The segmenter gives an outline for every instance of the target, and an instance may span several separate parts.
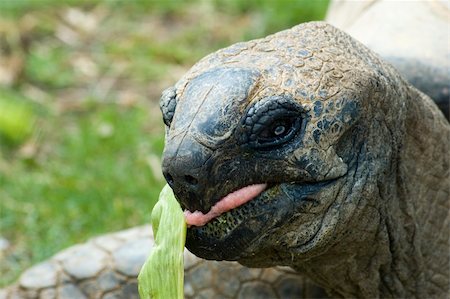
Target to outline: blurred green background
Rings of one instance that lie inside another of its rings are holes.
[[[163,128],[158,105],[160,91],[173,83],[196,61],[210,52],[236,42],[264,36],[306,21],[323,19],[329,0],[266,0],[154,1],[0,0],[0,287],[13,282],[23,269],[50,256],[61,249],[95,235],[149,222],[151,209],[164,182],[160,170],[160,157],[163,147]]]

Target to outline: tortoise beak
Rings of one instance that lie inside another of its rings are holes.
[[[197,210],[207,214],[214,203],[224,196],[223,192],[220,188],[222,179],[228,173],[220,173],[212,174],[211,166],[214,162],[212,156],[221,145],[231,139],[231,132],[238,126],[240,110],[247,104],[247,97],[260,76],[259,72],[251,69],[235,68],[216,68],[199,75],[190,81],[180,93],[177,98],[176,108],[168,132],[163,157],[162,167],[165,178],[174,191],[175,195],[182,206],[192,212]]]
[[[188,136],[185,135],[173,138],[167,143],[164,152],[162,166],[163,174],[167,182],[173,190],[176,197],[182,207],[190,211],[200,211],[204,213],[208,212],[212,206],[207,193],[208,179],[211,180],[208,176],[208,158],[212,155],[211,151]]]

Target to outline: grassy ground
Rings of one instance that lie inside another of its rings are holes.
[[[323,18],[328,1],[249,0],[183,1],[150,1],[0,0],[0,274],[0,287],[12,282],[23,269],[50,256],[59,250],[94,235],[148,222],[151,209],[163,183],[159,166],[163,143],[163,129],[157,104],[161,90],[174,82],[198,59],[212,51],[235,42],[262,36],[305,21]]]

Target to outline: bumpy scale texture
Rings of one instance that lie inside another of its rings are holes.
[[[201,228],[188,229],[187,247],[204,258],[236,260],[245,265],[259,267],[282,265],[291,267],[313,279],[333,296],[370,298],[389,297],[446,298],[449,294],[449,151],[450,125],[433,101],[402,78],[396,70],[363,45],[343,32],[323,22],[314,22],[300,25],[262,39],[236,44],[205,57],[190,70],[174,87],[178,104],[170,127],[167,132],[164,166],[174,179],[175,194],[182,204],[191,210],[200,209],[205,212],[214,202],[209,200],[242,187],[242,182],[257,183],[274,181],[278,185],[261,196],[276,198],[275,202],[256,200],[236,209]],[[295,140],[280,149],[269,152],[247,151],[252,158],[247,159],[238,153],[245,152],[231,140],[238,140],[240,124],[237,120],[242,119],[247,108],[261,101],[279,101],[276,97],[296,101],[304,112],[306,124],[300,141]],[[177,172],[192,168],[213,183],[207,187],[209,181],[201,182],[202,192],[193,197],[188,184],[177,187]],[[312,196],[315,205],[294,212],[305,190],[305,185],[289,183],[298,180],[312,182],[308,188],[317,188]],[[222,119],[221,127],[213,129],[204,125]],[[271,216],[264,218],[264,205],[271,208]],[[250,213],[256,207],[263,222]],[[330,183],[322,186],[313,182],[325,181]],[[237,236],[237,228],[243,233]]]
[[[394,66],[410,83],[431,97],[440,106],[448,120],[449,116],[450,76],[450,48],[448,44],[450,33],[448,29],[450,22],[450,3],[446,1],[405,1],[371,0],[357,2],[345,0],[332,0],[327,15],[327,22],[343,30],[373,50]]]

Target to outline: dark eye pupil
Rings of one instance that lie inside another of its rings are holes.
[[[274,130],[273,132],[275,136],[279,136],[284,134],[286,131],[286,127],[283,125],[277,125]]]

